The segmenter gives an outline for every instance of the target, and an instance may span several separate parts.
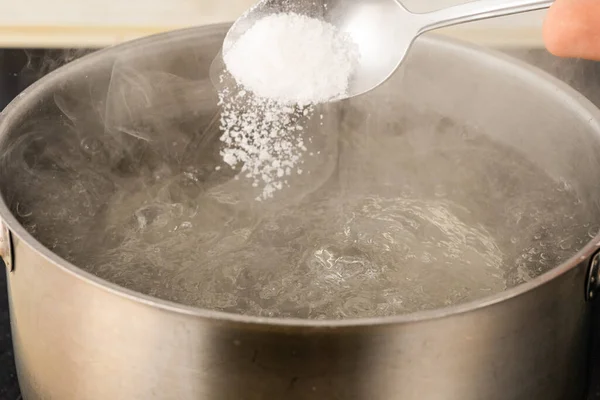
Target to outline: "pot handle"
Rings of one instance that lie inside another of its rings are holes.
[[[586,287],[586,300],[589,301],[595,300],[598,297],[600,297],[600,249],[593,255],[589,265]]]
[[[14,269],[14,263],[12,247],[13,244],[11,234],[4,222],[0,219],[0,256],[9,272],[12,272]]]

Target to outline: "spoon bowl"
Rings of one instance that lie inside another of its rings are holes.
[[[272,14],[294,12],[323,20],[332,24],[340,31],[345,33],[355,42],[360,56],[358,64],[349,85],[345,98],[357,96],[372,90],[386,81],[398,68],[406,56],[416,38],[427,31],[468,22],[547,8],[552,4],[553,0],[478,0],[427,13],[413,13],[396,0],[262,0],[241,16],[230,29],[224,41],[223,50],[224,55],[246,31],[260,19]]]

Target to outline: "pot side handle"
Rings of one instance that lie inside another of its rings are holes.
[[[14,263],[12,247],[12,237],[10,232],[4,222],[0,219],[0,256],[9,272],[12,272],[14,269]]]
[[[586,286],[586,300],[589,301],[595,300],[598,297],[600,297],[600,249],[593,255],[589,265]]]

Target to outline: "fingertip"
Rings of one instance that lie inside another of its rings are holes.
[[[600,59],[600,0],[556,0],[549,10],[543,25],[543,38],[545,46],[550,53],[558,57]]]
[[[572,43],[571,32],[565,29],[564,22],[565,15],[556,3],[549,9],[543,25],[542,33],[545,46],[550,53],[559,57],[567,57],[571,56]]]

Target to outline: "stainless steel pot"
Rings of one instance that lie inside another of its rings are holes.
[[[389,318],[333,321],[317,321],[247,317],[182,306],[135,293],[91,276],[44,247],[20,225],[8,207],[11,197],[10,179],[4,175],[0,216],[4,222],[1,234],[1,256],[7,265],[13,338],[20,383],[25,400],[188,399],[320,399],[484,400],[577,399],[584,397],[589,354],[591,299],[596,293],[598,278],[597,238],[563,264],[529,282],[495,296],[459,306]],[[429,36],[416,43],[405,70],[411,78],[397,98],[425,105],[455,119],[486,127],[486,134],[523,152],[552,175],[569,181],[589,208],[589,221],[599,221],[600,175],[600,112],[574,90],[536,69],[491,52]],[[0,121],[0,148],[5,149],[31,120],[57,111],[51,105],[56,91],[106,90],[114,63],[127,58],[151,61],[167,72],[186,74],[190,57],[205,78],[226,30],[226,26],[212,26],[159,35],[101,51],[63,67],[29,88],[5,110]],[[397,91],[394,78],[379,90]]]

